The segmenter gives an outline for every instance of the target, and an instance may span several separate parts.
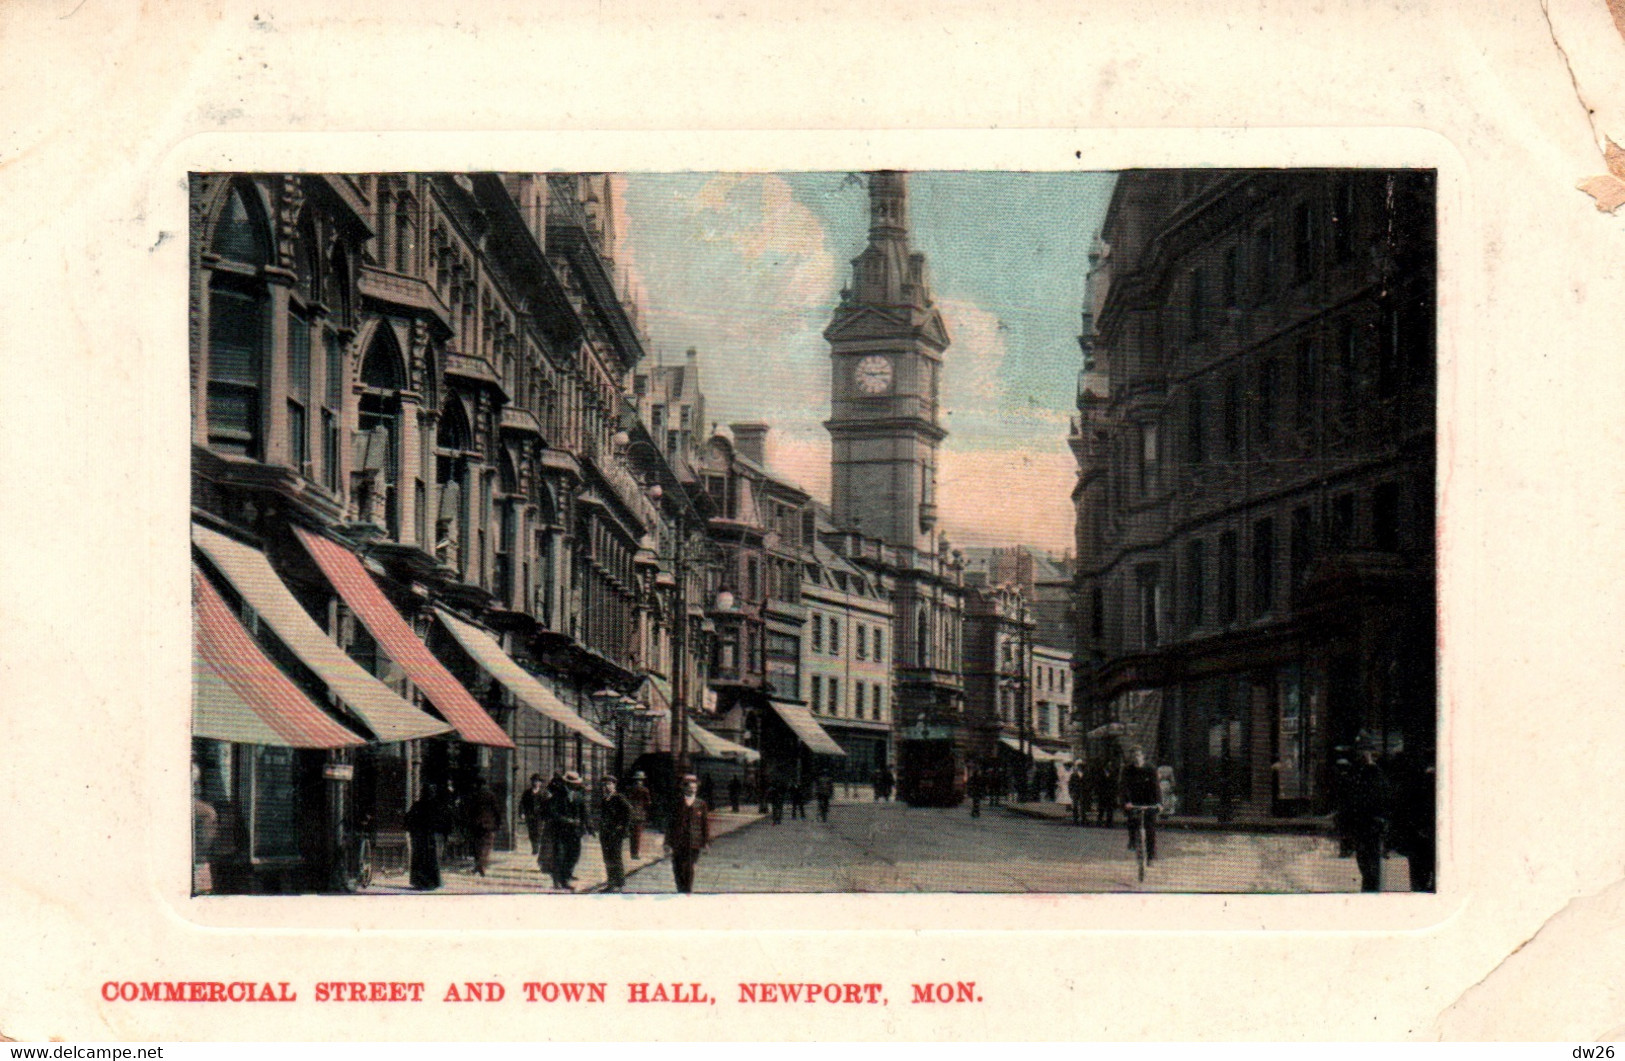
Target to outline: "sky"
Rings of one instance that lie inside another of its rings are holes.
[[[1088,249],[1099,228],[1114,181],[1111,174],[934,171],[909,174],[910,239],[914,249],[925,253],[932,294],[951,334],[942,379],[944,441],[939,462],[940,529],[958,546],[1023,544],[1057,554],[1072,546],[1074,464],[1066,443],[1081,358],[1078,346]],[[697,348],[708,419],[721,424],[755,419],[772,424],[766,455],[771,470],[828,502],[830,349],[821,336],[868,235],[867,181],[854,173],[747,174],[635,173],[622,177],[616,202],[621,238],[616,265],[626,271],[642,307],[652,357],[676,364],[689,346]]]

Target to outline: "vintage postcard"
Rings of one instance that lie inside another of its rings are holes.
[[[818,97],[661,23],[763,94],[707,82],[681,107],[595,43],[644,24],[622,13],[483,18],[465,41],[422,27],[470,68],[504,57],[550,86],[536,59],[572,55],[605,76],[553,98],[429,78],[444,102],[407,83],[322,90],[276,75],[388,39],[309,11],[223,13],[217,24],[122,22],[121,55],[140,56],[161,36],[264,65],[232,96],[225,59],[199,60],[198,85],[120,96],[74,136],[141,116],[156,139],[96,181],[37,136],[0,178],[24,211],[6,226],[27,298],[5,311],[39,353],[13,360],[4,439],[43,462],[7,482],[15,610],[1,626],[21,759],[3,822],[13,852],[4,929],[27,957],[0,979],[0,1034],[23,1039],[824,1038],[1603,1038],[1625,1023],[1605,987],[1622,844],[1607,827],[1604,776],[1618,749],[1616,491],[1606,490],[1624,376],[1605,355],[1625,233],[1612,213],[1607,136],[1625,136],[1605,57],[1625,50],[1606,8],[1571,4],[1490,29],[1447,4],[1418,13],[1454,57],[1357,13],[1266,18],[1245,84],[1209,50],[1240,31],[1195,17],[1107,59],[1054,11],[974,64],[946,44],[945,62],[1013,80],[919,92],[920,53]],[[1088,66],[1018,132],[999,109],[1033,97],[1044,39],[1062,39]],[[1339,98],[1257,87],[1308,69],[1303,37],[1336,26],[1347,51],[1310,64]],[[881,21],[865,48],[909,39],[928,22],[921,10]],[[1190,64],[1226,89],[1208,102],[1168,89]],[[784,23],[746,14],[731,40],[790,41]],[[907,96],[891,121],[861,109],[877,88]],[[993,11],[967,8],[935,24],[987,32]],[[384,133],[411,97],[422,133]],[[1097,13],[1095,32],[1122,32],[1127,6]],[[35,125],[74,104],[45,95]]]

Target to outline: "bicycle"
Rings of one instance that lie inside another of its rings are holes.
[[[1131,817],[1137,866],[1138,880],[1144,882],[1148,859],[1147,827],[1150,816],[1160,810],[1160,804],[1127,804],[1124,809]]]
[[[338,886],[343,891],[353,893],[370,887],[374,877],[373,852],[375,831],[370,818],[365,818],[354,828],[342,829],[339,844]]]

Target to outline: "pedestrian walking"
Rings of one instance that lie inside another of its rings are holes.
[[[771,811],[773,825],[781,824],[783,820],[786,800],[786,795],[784,787],[776,778],[767,783],[767,798]]]
[[[1436,841],[1436,777],[1434,764],[1408,751],[1396,763],[1391,834],[1393,848],[1408,859],[1411,891],[1430,892],[1435,888]]]
[[[530,777],[529,786],[521,796],[520,813],[525,822],[530,843],[532,857],[538,856],[541,850],[543,830],[546,818],[548,794],[544,786],[544,779],[540,773],[533,773]]]
[[[1377,762],[1375,748],[1363,743],[1356,750],[1356,761],[1348,777],[1348,790],[1343,824],[1351,840],[1361,879],[1361,892],[1380,892],[1382,888],[1382,871],[1391,811],[1391,791],[1387,778]]]
[[[808,801],[808,787],[805,781],[798,777],[792,786],[790,795],[791,801],[792,817],[804,820],[806,816],[806,805]]]
[[[679,893],[692,893],[694,886],[695,867],[700,854],[708,847],[710,838],[708,805],[697,796],[698,782],[696,776],[689,774],[683,778],[681,799],[673,809],[672,820],[665,836],[664,846],[671,856],[676,887]]]
[[[586,826],[586,810],[581,776],[572,770],[563,775],[563,791],[549,801],[549,818],[553,850],[551,871],[555,887],[565,890],[573,890],[575,871],[580,855],[582,834]]]
[[[652,795],[645,783],[645,774],[642,770],[634,772],[631,785],[625,795],[632,809],[632,816],[629,835],[629,855],[634,860],[639,860],[644,829],[649,820],[652,803]]]
[[[606,874],[606,891],[619,892],[625,887],[625,871],[622,855],[622,846],[630,832],[633,808],[627,797],[618,793],[614,777],[604,779],[599,818],[599,838]]]
[[[714,802],[715,790],[714,781],[711,775],[707,774],[701,779],[698,793],[698,797],[706,802],[708,806]]]
[[[825,775],[820,775],[815,784],[815,796],[820,821],[828,821],[834,790],[833,782]]]
[[[1114,825],[1118,788],[1117,772],[1109,759],[1103,758],[1097,761],[1093,777],[1097,811],[1096,825],[1110,828]]]
[[[423,786],[418,799],[406,811],[404,822],[410,843],[409,884],[415,890],[437,890],[442,884],[436,833],[440,831],[444,810],[437,787],[431,784]]]
[[[981,804],[985,782],[982,774],[978,771],[972,770],[967,779],[967,793],[971,801],[971,807],[970,816],[974,818],[980,817],[981,811]]]
[[[1067,789],[1071,804],[1071,819],[1073,824],[1080,827],[1086,824],[1088,809],[1088,788],[1082,763],[1080,763],[1071,770],[1067,783]]]
[[[1121,796],[1128,828],[1128,850],[1134,850],[1136,846],[1135,814],[1143,817],[1147,862],[1155,861],[1157,807],[1160,803],[1160,788],[1155,769],[1147,764],[1143,750],[1138,747],[1130,748],[1130,762],[1123,767],[1121,774]]]
[[[501,808],[496,796],[483,777],[475,778],[473,791],[470,796],[467,814],[467,828],[474,850],[475,874],[484,877],[488,869],[496,832],[502,825]]]
[[[741,804],[742,786],[740,779],[737,775],[730,778],[728,785],[728,792],[730,808],[733,813],[739,813]]]

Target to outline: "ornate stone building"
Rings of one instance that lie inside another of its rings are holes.
[[[499,794],[511,838],[515,795],[530,772],[580,771],[592,779],[620,766],[650,738],[650,678],[665,679],[710,648],[698,614],[683,609],[673,542],[701,530],[707,514],[640,419],[631,381],[645,345],[614,266],[616,233],[608,178],[602,175],[210,174],[193,177],[191,246],[193,510],[199,637],[194,732],[203,795],[228,823],[211,858],[215,886],[236,890],[342,887],[348,838],[375,827],[384,846],[399,842],[403,809],[424,789],[487,784]]]
[[[1092,260],[1073,448],[1076,456],[1078,675],[1097,754],[1111,741],[1143,744],[1155,762],[1174,766],[1184,808],[1213,810],[1223,802],[1258,815],[1327,811],[1334,801],[1336,753],[1362,739],[1391,754],[1403,749],[1432,761],[1435,735],[1435,218],[1433,174],[1419,171],[1128,172],[1119,178]]]

